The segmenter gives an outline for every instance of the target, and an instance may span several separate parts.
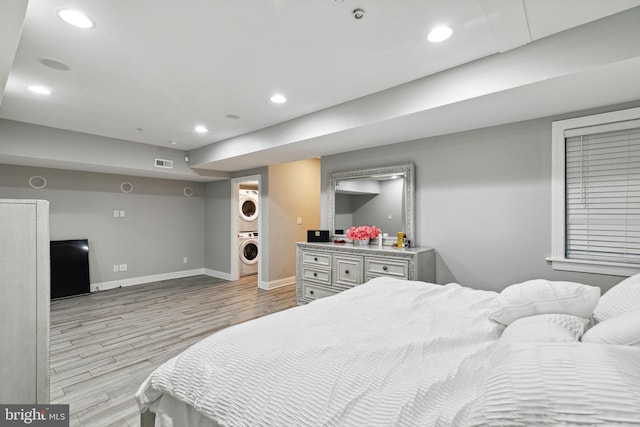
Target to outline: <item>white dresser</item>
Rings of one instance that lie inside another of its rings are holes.
[[[49,404],[49,368],[48,364],[49,328],[50,265],[49,254],[49,202],[39,200],[0,200],[0,282],[2,293],[0,300],[0,376],[0,402],[7,404],[17,403],[28,404]]]
[[[299,242],[296,247],[296,296],[297,304],[304,304],[320,298],[332,295],[363,283],[375,277],[386,276],[404,279],[431,282],[435,281],[435,257],[433,248],[401,248],[384,246],[381,250],[376,246],[357,246],[350,243],[339,244],[331,243],[309,243]]]

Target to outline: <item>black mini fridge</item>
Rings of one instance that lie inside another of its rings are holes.
[[[85,294],[90,292],[89,262],[89,245],[87,239],[50,241],[51,297],[52,299]]]

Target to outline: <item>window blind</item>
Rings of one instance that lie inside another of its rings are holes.
[[[595,133],[598,129],[590,128],[594,133],[577,132],[565,134],[566,212],[566,258],[640,264],[640,126],[634,123],[637,127],[620,130],[600,129],[608,131]]]

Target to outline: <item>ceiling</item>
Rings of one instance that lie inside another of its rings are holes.
[[[640,99],[639,89],[624,90],[625,83],[638,86],[640,54],[634,46],[640,44],[637,31],[620,42],[607,26],[593,22],[624,11],[631,20],[610,21],[622,33],[619,22],[640,27],[640,0],[291,0],[191,1],[150,0],[4,0],[0,6],[0,49],[0,118],[189,152],[194,167],[218,171],[233,171],[423,137],[588,108]],[[65,7],[83,11],[96,23],[93,29],[79,29],[64,23],[55,12]],[[441,23],[453,28],[453,37],[437,45],[426,40],[428,31]],[[589,27],[605,35],[614,47],[583,44]],[[615,81],[603,96],[586,97],[582,94],[596,82]],[[29,92],[26,87],[33,84],[48,86],[54,92],[46,97]],[[563,52],[570,56],[574,50],[587,57],[561,67]],[[274,93],[284,94],[288,102],[276,105],[269,100]],[[530,101],[526,111],[512,108],[524,98]],[[194,130],[195,125],[205,125],[210,131],[201,135]],[[352,16],[357,7],[366,13],[359,21]],[[461,124],[460,114],[472,117]]]

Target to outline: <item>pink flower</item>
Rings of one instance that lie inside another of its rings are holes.
[[[376,238],[382,232],[379,228],[375,226],[357,226],[359,227],[352,226],[347,230],[346,234],[347,238],[354,240],[363,240]]]

